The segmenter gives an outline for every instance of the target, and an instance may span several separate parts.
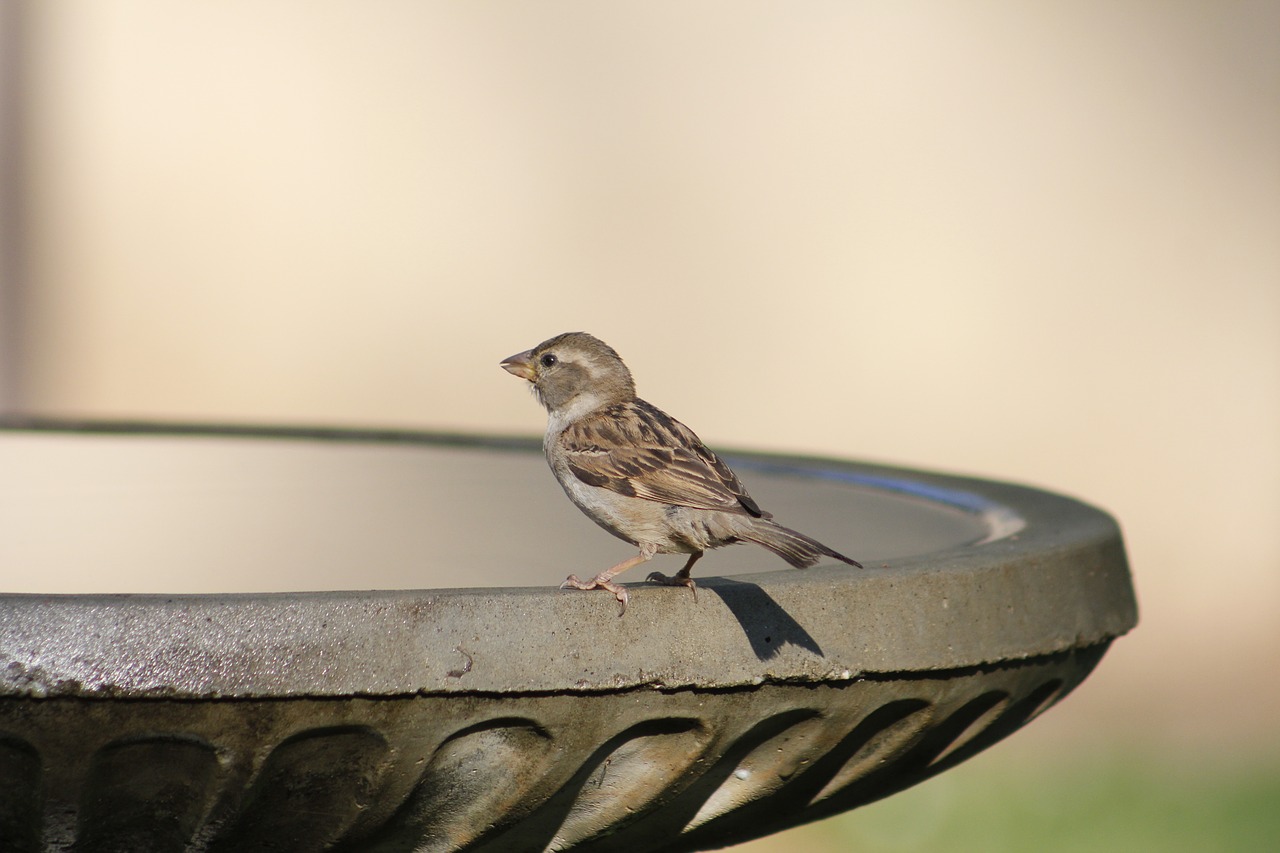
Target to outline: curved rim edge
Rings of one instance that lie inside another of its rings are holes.
[[[622,620],[596,596],[570,595],[552,587],[217,595],[0,595],[0,696],[192,699],[381,696],[736,687],[766,683],[820,683],[899,673],[940,672],[1028,659],[1105,643],[1136,626],[1137,608],[1119,528],[1107,513],[1070,498],[1025,486],[840,460],[734,452],[734,463],[909,493],[983,516],[993,534],[978,542],[861,571],[838,566],[706,579],[697,605],[681,590],[632,584],[633,605]],[[538,439],[413,431],[3,418],[0,430],[179,435],[400,443],[540,453]]]

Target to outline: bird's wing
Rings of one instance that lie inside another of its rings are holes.
[[[582,482],[630,496],[694,508],[735,512],[768,518],[751,497],[734,472],[687,427],[646,402],[636,399],[608,407],[565,427],[558,440],[569,470]]]

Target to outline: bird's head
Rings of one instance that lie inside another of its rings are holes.
[[[571,408],[576,416],[604,406],[634,398],[635,386],[630,372],[616,351],[602,341],[584,332],[568,332],[552,338],[531,349],[503,360],[500,365],[509,372],[530,382],[538,399],[550,413],[565,413]]]

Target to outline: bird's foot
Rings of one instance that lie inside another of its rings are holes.
[[[619,617],[625,613],[629,600],[629,595],[626,587],[611,581],[612,573],[604,572],[585,582],[572,573],[560,586],[561,589],[575,589],[582,590],[603,589],[612,593],[620,604]]]
[[[687,574],[679,573],[674,576],[669,576],[657,571],[653,571],[646,578],[648,581],[665,585],[676,586],[685,586],[691,590],[695,604],[697,601],[697,586],[694,580]]]

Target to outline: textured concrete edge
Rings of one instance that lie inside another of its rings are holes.
[[[0,695],[166,698],[367,696],[472,693],[586,692],[634,688],[731,687],[767,683],[822,683],[882,674],[937,671],[993,665],[1099,645],[1136,625],[1136,606],[1118,526],[1107,514],[1069,498],[1014,485],[832,460],[754,455],[746,458],[816,476],[835,471],[856,478],[891,478],[977,498],[966,511],[1001,509],[1024,522],[1015,534],[862,571],[839,567],[707,579],[697,605],[684,590],[633,584],[633,607],[622,620],[597,597],[539,588],[189,596],[0,596]],[[536,441],[416,433],[152,426],[150,432],[456,445],[532,453]],[[134,431],[134,425],[106,426],[105,431]]]

